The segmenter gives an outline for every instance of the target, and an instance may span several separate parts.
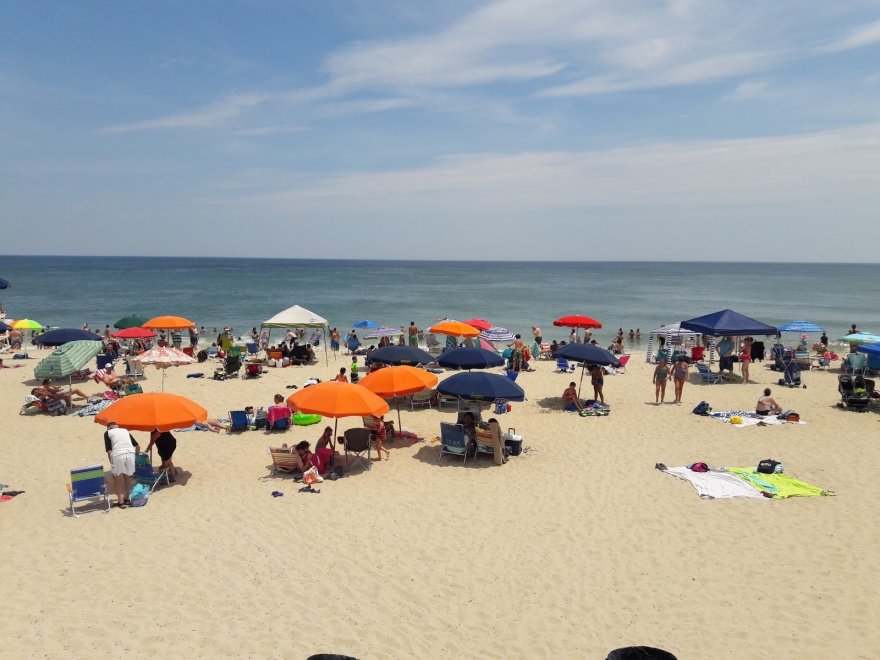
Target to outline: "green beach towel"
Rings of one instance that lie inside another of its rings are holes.
[[[837,495],[834,492],[817,487],[784,474],[771,474],[759,473],[753,468],[728,468],[729,472],[737,475],[750,483],[763,492],[770,494],[775,499],[784,499],[792,497],[831,496]]]

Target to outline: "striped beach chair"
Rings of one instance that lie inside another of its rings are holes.
[[[74,503],[97,498],[103,498],[106,505],[105,513],[110,512],[110,503],[106,489],[103,466],[99,464],[83,468],[70,470],[70,482],[67,486],[68,490],[71,513],[73,517],[78,517]]]
[[[152,463],[152,454],[142,453],[136,456],[135,465],[135,472],[134,476],[136,481],[144,484],[149,487],[149,491],[151,494],[160,481],[164,479],[166,485],[170,484],[169,480],[168,469],[164,469],[154,470]]]

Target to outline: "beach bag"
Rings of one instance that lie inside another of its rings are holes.
[[[689,469],[695,472],[701,473],[710,472],[710,466],[704,462],[698,462],[689,466]]]
[[[197,354],[197,361],[200,363],[207,361],[208,357],[207,351],[205,350],[200,350]]]
[[[757,472],[765,474],[773,474],[776,470],[777,466],[781,466],[780,462],[770,459],[766,459],[761,461],[760,461],[757,467]]]
[[[784,421],[800,421],[799,413],[792,409],[788,409],[784,411],[777,415],[777,418]]]
[[[712,411],[711,406],[706,401],[702,401],[692,410],[693,414],[704,416],[708,416]]]
[[[303,473],[303,482],[306,486],[310,486],[316,483],[321,483],[324,479],[319,473],[318,468],[313,466]]]

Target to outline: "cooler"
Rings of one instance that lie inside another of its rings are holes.
[[[506,447],[510,447],[510,454],[514,456],[519,456],[522,451],[522,436],[516,434],[514,428],[509,428],[507,433],[502,434],[502,438]]]

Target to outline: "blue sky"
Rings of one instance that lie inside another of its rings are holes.
[[[374,0],[251,2],[5,2],[0,23],[0,199],[5,253],[187,255],[355,258],[761,260],[877,262],[880,212],[880,2],[852,0],[846,3],[584,0],[422,3]]]

